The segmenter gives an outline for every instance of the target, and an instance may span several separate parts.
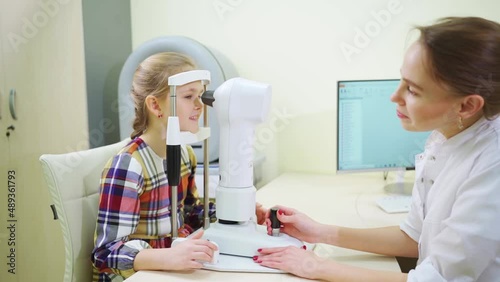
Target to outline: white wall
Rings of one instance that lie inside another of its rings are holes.
[[[16,1],[0,0],[0,108],[2,117],[0,121],[0,208],[0,281],[62,281],[64,268],[64,249],[59,221],[54,221],[50,207],[51,202],[38,159],[43,153],[63,153],[88,148],[88,133],[84,66],[81,0],[34,0]],[[8,202],[7,175],[11,170],[15,170],[15,207],[13,211],[16,227],[14,232],[7,230],[11,213],[7,209]],[[17,90],[17,121],[9,115],[7,94],[12,87]],[[10,259],[10,247],[15,247],[15,275],[8,272]],[[15,129],[8,138],[4,135],[9,125],[14,125]],[[12,237],[15,241],[15,246],[7,244]]]
[[[131,0],[133,44],[134,48],[149,39],[165,35],[182,35],[190,37],[226,55],[235,65],[241,76],[250,79],[271,83],[273,88],[273,112],[270,117],[277,120],[276,128],[269,124],[263,126],[267,132],[274,128],[273,138],[268,138],[269,134],[261,136],[261,143],[266,145],[262,152],[266,154],[266,180],[271,179],[283,171],[334,173],[336,157],[336,80],[346,79],[398,78],[409,29],[413,24],[427,24],[440,17],[447,16],[480,16],[500,21],[498,0],[445,0],[441,1],[421,0],[371,0],[359,1],[317,0],[313,1],[285,0],[151,0],[147,1]],[[359,36],[358,29],[363,30],[373,31],[365,47],[353,41]],[[341,49],[342,44],[349,44],[354,47],[358,46],[358,53],[347,56]],[[378,24],[374,14],[383,15],[382,10],[393,12],[390,17]],[[275,112],[286,113],[285,118]]]

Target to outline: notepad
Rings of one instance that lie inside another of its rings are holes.
[[[387,196],[377,199],[376,201],[377,205],[383,210],[388,213],[402,213],[409,212],[411,205],[411,196],[403,195],[389,195],[391,196]]]

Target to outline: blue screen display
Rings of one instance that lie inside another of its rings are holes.
[[[423,152],[426,140],[431,132],[411,132],[405,130],[396,114],[396,104],[390,101],[390,97],[398,87],[400,80],[395,79],[379,80],[345,81],[338,81],[337,120],[338,124],[337,131],[337,171],[385,171],[401,169],[414,169],[415,163],[415,155]]]

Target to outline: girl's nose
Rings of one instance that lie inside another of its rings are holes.
[[[196,99],[194,105],[195,103],[195,108],[196,108],[198,109],[203,107],[203,103],[202,102],[201,97],[200,97]]]

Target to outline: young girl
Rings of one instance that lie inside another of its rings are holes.
[[[333,281],[434,281],[478,281],[482,282],[499,281],[500,274],[500,118],[500,24],[480,18],[448,18],[430,26],[419,27],[421,37],[407,50],[401,70],[402,79],[400,86],[390,99],[397,105],[395,113],[406,130],[417,131],[433,131],[426,144],[425,151],[416,157],[416,178],[412,198],[413,203],[407,219],[399,226],[370,229],[356,229],[321,224],[293,209],[281,206],[277,218],[284,224],[281,231],[305,241],[325,243],[347,248],[393,256],[418,257],[417,267],[407,274],[364,269],[340,264],[334,261],[321,259],[312,252],[293,247],[268,249],[262,249],[255,261],[265,266],[281,269],[303,277]]]
[[[204,232],[199,232],[189,240],[182,242],[171,248],[171,231],[170,190],[165,172],[166,162],[166,130],[170,106],[168,78],[172,75],[195,69],[194,61],[184,55],[170,52],[153,55],[140,64],[134,76],[131,94],[135,104],[135,119],[133,125],[132,141],[107,163],[102,173],[99,208],[95,236],[95,247],[92,253],[92,260],[94,267],[94,281],[121,281],[139,270],[177,270],[202,268],[202,262],[210,262],[213,254],[217,247],[208,241],[200,239]],[[194,181],[196,162],[195,154],[190,146],[186,146],[182,148],[181,179],[178,189],[178,203],[179,237],[185,237],[202,226],[203,206],[199,201],[196,186]],[[182,131],[198,132],[198,119],[202,113],[202,105],[200,98],[205,89],[200,80],[177,87],[177,113]],[[256,210],[259,221],[263,221],[266,210],[261,205],[257,205]],[[211,202],[209,216],[215,218],[215,206]]]

